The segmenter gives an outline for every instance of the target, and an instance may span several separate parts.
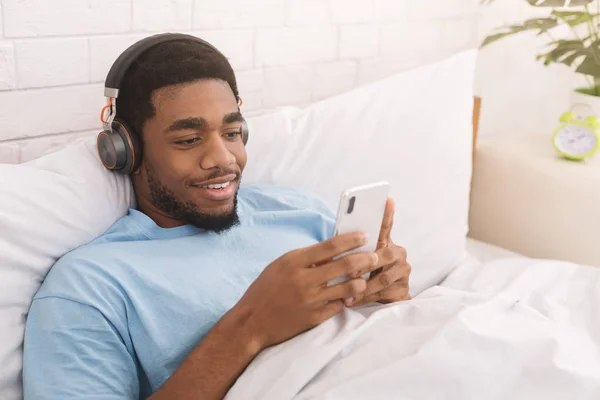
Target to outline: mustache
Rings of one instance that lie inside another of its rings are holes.
[[[220,168],[211,172],[211,174],[203,179],[202,180],[203,181],[207,181],[211,180],[230,175],[234,175],[236,176],[236,180],[240,180],[241,176],[241,172],[238,170],[231,169],[225,168]],[[201,180],[196,180],[196,181],[200,181]]]

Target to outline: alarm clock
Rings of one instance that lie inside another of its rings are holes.
[[[554,133],[552,139],[554,147],[565,159],[581,161],[587,158],[594,156],[600,147],[600,135],[599,131],[600,125],[600,121],[594,116],[588,116],[584,118],[576,116],[573,112],[567,112],[560,117],[561,124]]]

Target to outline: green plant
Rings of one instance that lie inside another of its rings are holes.
[[[518,24],[501,27],[486,38],[480,47],[484,47],[504,38],[527,31],[536,31],[538,35],[546,35],[549,40],[546,50],[541,54],[537,55],[537,61],[541,60],[547,66],[554,63],[563,64],[584,75],[588,81],[589,87],[577,90],[583,93],[600,97],[600,32],[599,28],[600,18],[600,0],[596,2],[596,7],[591,6],[594,0],[526,0],[531,6],[550,8],[548,16],[530,19]],[[552,33],[557,27],[568,27],[569,36],[557,39]],[[496,0],[481,0],[486,5]]]

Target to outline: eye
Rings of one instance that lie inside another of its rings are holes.
[[[241,135],[241,130],[238,130],[234,131],[225,133],[225,136],[230,139],[234,139],[236,136]]]
[[[176,144],[181,145],[192,145],[198,142],[199,140],[199,138],[189,138],[191,139],[180,140],[175,142]]]

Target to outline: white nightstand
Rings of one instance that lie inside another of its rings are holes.
[[[504,136],[481,138],[478,144],[474,169],[470,218],[470,237],[493,244],[530,257],[566,260],[589,265],[600,266],[600,155],[584,163],[563,160],[552,147],[550,135],[532,135],[528,136]]]

